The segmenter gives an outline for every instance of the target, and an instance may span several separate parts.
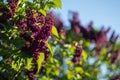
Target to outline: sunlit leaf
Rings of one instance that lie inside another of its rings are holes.
[[[115,65],[111,65],[111,69],[114,70],[116,68]]]
[[[85,71],[80,67],[75,67],[75,71],[78,73],[83,73]]]
[[[47,77],[46,76],[42,76],[42,80],[47,80]]]
[[[67,76],[68,80],[73,80],[74,76],[74,74],[71,70],[67,70]]]
[[[26,60],[27,62],[26,67],[29,71],[32,67],[32,58],[27,58]]]
[[[45,17],[46,15],[46,11],[44,9],[40,9],[40,11]]]
[[[82,56],[85,62],[87,59],[88,55],[84,49],[82,52]]]
[[[91,42],[87,41],[85,42],[85,46],[89,48],[90,47],[90,43]]]
[[[48,42],[47,45],[47,46],[50,51],[51,55],[53,56],[54,55],[54,51],[52,47]]]
[[[64,35],[60,34],[60,37],[63,39],[65,39]]]
[[[107,49],[105,48],[103,48],[101,52],[102,56],[103,55],[107,53]]]
[[[56,8],[62,8],[62,4],[61,0],[53,0],[53,4],[54,3]]]
[[[65,61],[69,66],[73,66],[74,65],[72,61],[67,60]]]
[[[55,75],[58,76],[59,75],[59,71],[57,70],[55,70]]]
[[[55,26],[52,26],[52,34],[56,36],[56,37],[60,37],[59,36],[58,32]]]
[[[45,57],[44,54],[45,53],[40,53],[40,56],[38,60],[37,61],[38,67],[38,71],[39,71],[43,62]]]
[[[54,60],[51,56],[50,61],[52,64],[54,61]]]
[[[89,77],[91,77],[91,74],[87,72],[84,73],[84,74]]]
[[[16,61],[12,61],[12,68],[17,71],[20,69],[20,64],[19,59]]]

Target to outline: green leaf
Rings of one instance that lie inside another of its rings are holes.
[[[71,67],[74,65],[72,61],[70,61],[66,60],[65,62]]]
[[[91,77],[90,73],[86,72],[83,73],[88,77]]]
[[[46,76],[42,76],[42,80],[47,80],[47,77]]]
[[[61,0],[53,0],[53,4],[54,3],[56,8],[62,8],[62,4]]]
[[[50,9],[55,7],[55,4],[54,3],[50,1],[51,2],[47,2],[44,9],[47,11],[51,10]]]
[[[50,62],[53,63],[54,61],[53,57],[50,57]]]
[[[86,52],[86,51],[83,50],[82,52],[82,56],[84,60],[85,61],[86,61],[88,56]]]
[[[89,48],[90,46],[90,42],[89,41],[85,41],[85,46]]]
[[[19,70],[21,66],[20,65],[20,60],[18,59],[17,61],[13,61],[12,64],[12,68],[17,71]]]
[[[48,42],[47,45],[47,46],[50,51],[51,55],[53,56],[54,55],[54,51],[52,47]]]
[[[75,71],[78,73],[83,73],[85,71],[80,67],[75,67]]]
[[[26,68],[29,70],[32,68],[32,58],[27,58]]]
[[[55,70],[55,75],[58,76],[59,74],[59,70]]]
[[[63,34],[60,34],[60,36],[62,39],[66,39],[65,38]]]
[[[58,32],[55,26],[52,26],[52,34],[56,36],[56,37],[60,37],[59,36]]]
[[[45,53],[40,53],[40,56],[38,60],[37,59],[38,68],[38,72],[40,70],[42,63],[43,62],[45,57],[44,54]]]
[[[17,38],[12,41],[14,45],[18,48],[20,48],[24,46],[25,44],[25,40],[22,40],[21,38]]]
[[[67,79],[69,80],[73,80],[74,76],[74,74],[71,70],[67,70]]]
[[[17,65],[18,64],[15,64],[14,60],[12,63],[12,68],[16,70],[17,72],[17,67],[16,69]]]
[[[40,11],[45,17],[46,15],[46,11],[44,9],[40,9]]]
[[[107,49],[105,48],[103,48],[101,52],[102,56],[103,55],[107,53]]]

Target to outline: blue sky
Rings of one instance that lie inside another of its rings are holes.
[[[99,28],[104,25],[106,27],[111,26],[113,31],[114,29],[118,35],[119,33],[120,35],[120,0],[62,0],[62,9],[58,10],[57,10],[61,15],[61,16],[66,23],[67,25],[68,23],[68,11],[75,11],[79,12],[80,16],[79,16],[81,21],[83,25],[87,25],[91,20],[94,21],[94,26],[98,27]]]

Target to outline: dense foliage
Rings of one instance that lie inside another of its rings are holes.
[[[78,17],[78,13],[74,12],[72,12],[72,18],[73,19],[69,20],[70,24],[70,29],[66,29],[66,27],[61,19],[50,11],[48,10],[52,9],[61,8],[61,0],[11,0],[3,1],[5,0],[0,0],[0,80],[35,80],[39,79],[42,80],[99,80],[103,78],[105,79],[112,80],[119,80],[120,78],[120,66],[119,56],[120,52],[120,42],[116,39],[120,36],[116,35],[114,30],[109,39],[108,39],[107,35],[111,28],[105,29],[104,28],[98,29],[94,28],[92,20],[87,27],[81,25],[81,23]],[[102,65],[107,71],[103,73],[104,70],[100,69]]]

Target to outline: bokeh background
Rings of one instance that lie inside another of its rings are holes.
[[[55,10],[55,11],[60,18],[62,18],[62,19],[65,24],[63,25],[67,26],[71,26],[70,25],[69,19],[71,18],[71,13],[74,12],[78,12],[79,14],[79,18],[81,22],[84,27],[88,25],[90,21],[93,21],[94,23],[94,27],[98,29],[99,29],[104,26],[106,28],[111,27],[111,29],[108,35],[108,37],[110,36],[111,32],[115,30],[116,35],[117,34],[120,34],[120,0],[62,0],[62,9],[59,9]],[[103,76],[108,73],[109,73],[105,64],[102,64],[100,68],[101,68],[102,74],[99,76]],[[96,60],[94,59],[89,59],[90,63],[92,63]],[[100,78],[100,80],[108,80],[105,78]],[[120,36],[119,39],[117,40],[120,40]]]
[[[69,25],[68,19],[69,17],[69,15],[71,11],[75,11],[79,13],[79,18],[81,21],[81,22],[84,26],[88,24],[91,20],[94,22],[94,25],[96,28],[100,28],[102,26],[106,27],[111,26],[112,30],[115,30],[117,34],[120,34],[120,0],[62,0],[62,9],[56,10],[63,19],[63,22],[64,20],[66,24],[64,25]]]

